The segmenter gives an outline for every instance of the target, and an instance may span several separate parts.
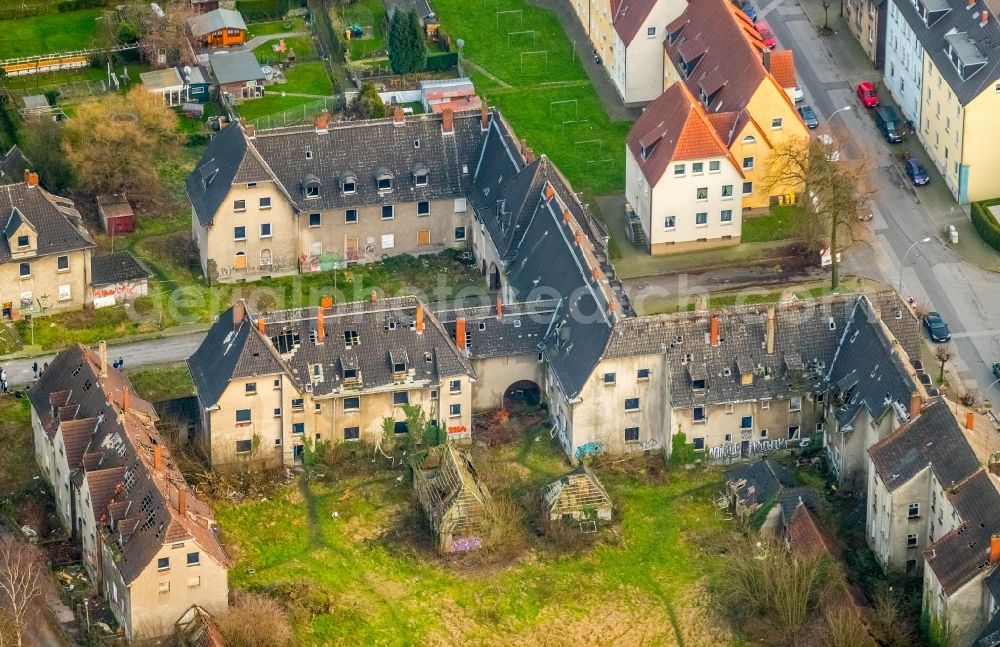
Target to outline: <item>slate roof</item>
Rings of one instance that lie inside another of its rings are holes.
[[[823,376],[833,360],[841,334],[856,301],[867,297],[845,295],[813,300],[807,300],[775,305],[774,354],[768,355],[766,347],[768,306],[729,307],[716,312],[693,312],[626,319],[617,323],[604,357],[623,357],[665,353],[668,359],[671,399],[674,407],[682,409],[695,406],[786,398],[792,394],[805,394],[820,388]],[[719,316],[720,341],[715,347],[710,344],[709,336],[711,315]],[[752,385],[741,384],[741,372],[745,363],[754,374]],[[706,379],[705,389],[695,389],[693,379]]]
[[[1000,646],[1000,613],[994,615],[986,627],[975,641],[972,647],[996,647]],[[987,582],[999,573],[1000,569],[994,569],[993,573],[987,578]],[[995,595],[993,599],[998,599]]]
[[[908,370],[909,358],[902,355],[885,334],[876,316],[876,307],[868,299],[858,300],[850,320],[844,328],[839,346],[824,384],[830,389],[833,401],[839,403],[835,416],[841,428],[848,427],[862,408],[867,409],[872,419],[877,421],[892,410],[901,420],[907,417],[911,395],[920,389]],[[881,321],[902,331],[909,327],[919,327],[908,310],[900,312],[900,319],[890,312],[881,311]]]
[[[627,144],[649,185],[655,185],[667,170],[671,162],[719,157],[730,157],[728,149],[706,116],[702,107],[683,83],[676,82],[659,97],[647,106],[628,134]],[[734,168],[741,168],[730,158]]]
[[[965,480],[979,469],[980,462],[968,444],[946,400],[938,397],[922,408],[918,416],[870,447],[868,453],[872,460],[876,471],[890,493],[907,482],[929,466],[942,486],[947,489]]]
[[[153,274],[145,263],[128,251],[123,251],[101,256],[93,257],[91,263],[91,283],[95,286],[105,285],[151,278]]]
[[[626,47],[631,43],[653,9],[657,5],[657,0],[620,0],[615,6],[612,20],[615,30]]]
[[[452,338],[455,334],[455,322],[460,317],[465,317],[469,356],[473,359],[522,355],[533,355],[540,352],[546,334],[553,325],[559,302],[555,299],[531,302],[503,304],[499,317],[496,305],[439,310],[434,313]]]
[[[45,430],[61,428],[72,441],[66,448],[71,471],[81,470],[91,491],[95,517],[113,551],[115,564],[127,586],[149,565],[164,544],[194,539],[204,551],[225,564],[227,559],[213,531],[210,509],[192,495],[187,493],[187,516],[181,516],[177,509],[178,490],[188,488],[155,427],[156,414],[149,403],[135,395],[127,377],[115,368],[108,368],[106,376],[101,377],[99,357],[91,350],[77,344],[57,354],[39,380],[28,392],[28,397]],[[164,468],[155,472],[152,461],[154,447],[161,447]],[[84,447],[82,435],[89,429]]]
[[[420,115],[406,118],[401,126],[388,119],[333,124],[324,132],[317,132],[316,127],[291,127],[258,132],[249,140],[238,128],[227,128],[214,138],[195,170],[187,179],[187,190],[202,225],[210,223],[232,184],[276,180],[299,211],[316,211],[393,202],[465,197],[472,185],[472,176],[483,137],[478,112],[455,113],[453,134],[442,133],[442,115]],[[386,169],[393,177],[393,191],[387,194],[378,192],[375,174]],[[305,198],[304,183],[308,176],[314,176],[321,184],[318,198]],[[413,169],[420,164],[428,169],[428,186],[414,186]],[[340,181],[348,175],[356,177],[356,194],[343,194]],[[208,186],[205,181],[216,168],[220,171]]]
[[[218,318],[197,351],[187,360],[203,408],[213,406],[233,378],[286,374],[301,391],[306,384],[310,385],[314,397],[390,388],[403,384],[439,384],[442,380],[459,375],[476,376],[467,356],[458,349],[450,335],[435,317],[414,297],[394,298],[339,304],[324,312],[324,338],[321,343],[317,336],[318,309],[290,310],[261,315],[248,310],[239,323],[234,325],[234,307]],[[359,369],[361,389],[342,386],[345,367]],[[409,376],[405,382],[396,381],[392,363],[405,360]],[[416,308],[424,308],[424,332],[415,331]],[[348,347],[344,341],[354,332],[359,342]],[[314,376],[312,366],[322,365],[322,377]],[[283,338],[288,340],[289,352],[282,352]]]
[[[946,534],[923,551],[928,566],[933,570],[945,592],[950,595],[965,585],[974,578],[991,568],[990,559],[991,535],[1000,528],[1000,497],[993,479],[987,471],[980,469],[947,495],[961,522],[959,526]]]
[[[780,90],[781,86],[765,70],[762,60],[763,42],[749,18],[735,5],[727,0],[701,0],[688,4],[684,12],[667,26],[668,38],[663,42],[669,58],[677,66],[682,60],[693,66],[685,82],[693,95],[704,102],[709,113],[740,110],[746,106],[755,91],[765,82],[774,82]]]
[[[193,36],[200,37],[222,29],[235,29],[246,31],[247,27],[240,12],[231,9],[219,8],[208,12],[190,17],[188,23]]]
[[[740,463],[725,471],[726,482],[737,486],[736,493],[742,503],[748,506],[762,505],[775,498],[782,488],[792,487],[796,485],[794,477],[788,470],[779,464],[768,459],[762,459],[756,462]]]
[[[6,231],[11,215],[17,210],[17,217],[22,217],[28,221],[37,233],[37,256],[57,254],[96,247],[84,228],[75,226],[68,217],[80,217],[69,200],[51,195],[40,187],[19,183],[0,186],[0,222]],[[10,244],[5,236],[0,243],[0,263],[12,260]]]
[[[946,0],[942,4],[945,11],[929,13],[926,25],[912,2],[895,1],[895,6],[902,15],[930,58],[961,104],[965,105],[985,91],[990,89],[1000,77],[1000,26],[997,14],[998,7],[994,7],[986,27],[980,26],[980,13],[991,10],[979,0],[969,9],[964,0]],[[949,57],[949,34],[957,49],[968,50],[968,54],[982,61],[977,70],[963,80]]]
[[[781,509],[783,523],[787,526],[794,512],[801,506],[805,506],[812,511],[816,511],[819,499],[819,495],[815,488],[807,486],[786,488],[778,495],[778,503]]]
[[[260,65],[252,51],[244,50],[215,51],[209,55],[209,62],[217,82],[221,85],[251,81],[263,81],[265,77]]]
[[[0,184],[12,183],[19,182],[23,180],[25,170],[29,168],[31,162],[23,153],[19,147],[15,143],[0,159]]]

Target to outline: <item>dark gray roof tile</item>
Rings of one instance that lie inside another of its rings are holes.
[[[0,221],[5,231],[9,230],[9,223],[12,218],[26,220],[37,233],[37,252],[39,256],[63,253],[96,247],[86,230],[73,224],[69,218],[79,216],[72,207],[72,203],[64,198],[53,196],[39,187],[19,183],[0,186]],[[0,243],[0,263],[12,260],[9,243],[6,237]]]
[[[92,257],[91,273],[93,285],[98,286],[151,278],[153,274],[146,265],[129,251],[123,251],[101,256]]]

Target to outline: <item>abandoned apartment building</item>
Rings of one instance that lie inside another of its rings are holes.
[[[178,618],[194,603],[214,612],[228,605],[227,559],[216,536],[211,510],[191,493],[156,428],[157,415],[149,403],[134,395],[127,377],[115,368],[109,368],[106,347],[102,342],[98,353],[77,344],[59,353],[29,392],[35,454],[43,476],[53,489],[59,518],[82,548],[83,563],[128,637],[171,630]]]

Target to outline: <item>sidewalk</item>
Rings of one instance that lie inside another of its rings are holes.
[[[917,188],[910,185],[904,175],[900,174],[900,184],[928,214],[933,222],[938,236],[944,241],[946,225],[955,225],[959,234],[959,244],[948,246],[968,262],[988,271],[1000,272],[1000,254],[984,243],[973,227],[969,215],[969,207],[958,205],[916,135],[910,134],[905,142],[892,150],[908,151],[923,163],[932,179],[928,185]],[[866,79],[877,84],[883,104],[895,105],[895,101],[882,81],[883,75],[881,71],[876,70],[840,15],[837,6],[832,6],[829,11],[829,25],[833,31],[830,35],[820,38],[837,65],[850,82],[852,90],[856,83]],[[819,27],[824,23],[822,0],[797,0],[813,26]],[[855,100],[851,106],[862,116]],[[890,163],[898,168],[899,164],[893,159]]]

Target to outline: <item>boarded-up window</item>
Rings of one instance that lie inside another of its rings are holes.
[[[237,269],[245,269],[247,266],[246,254],[243,252],[236,252],[234,259],[234,267]]]
[[[417,242],[419,246],[425,246],[430,245],[431,240],[430,231],[429,229],[418,230],[418,240]]]

